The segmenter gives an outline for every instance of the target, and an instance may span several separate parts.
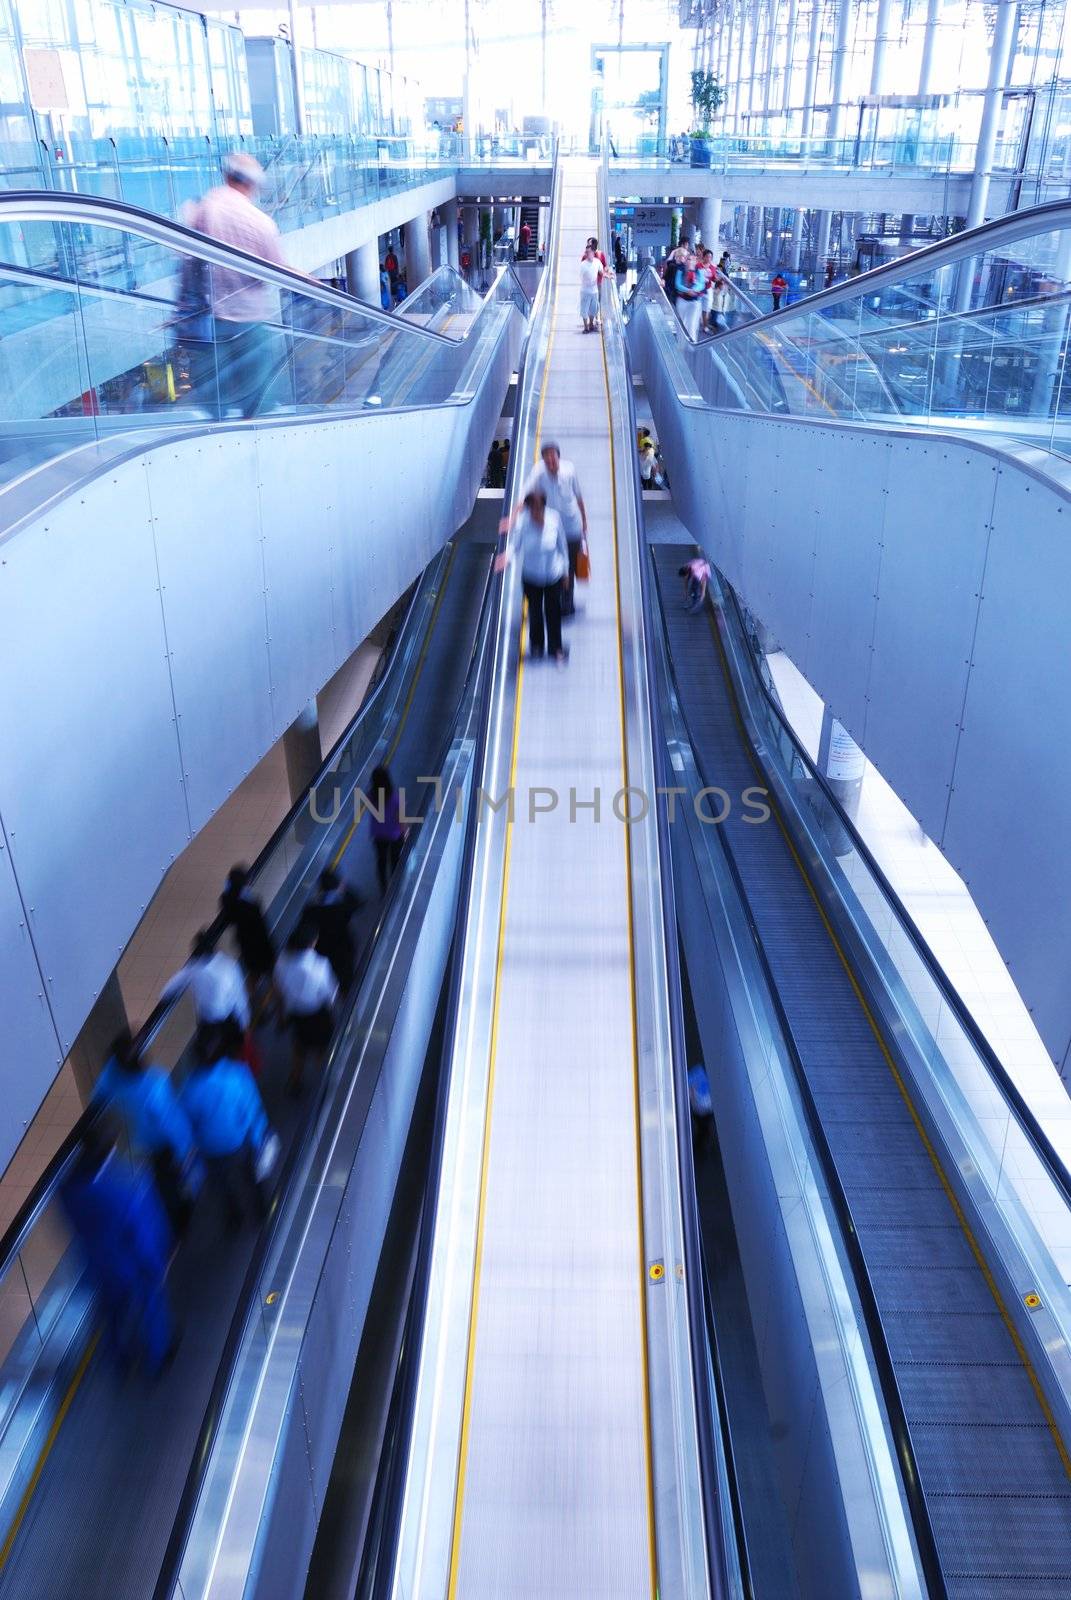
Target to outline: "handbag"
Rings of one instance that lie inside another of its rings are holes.
[[[576,558],[576,578],[580,581],[588,581],[590,577],[590,559],[587,546],[583,544]]]

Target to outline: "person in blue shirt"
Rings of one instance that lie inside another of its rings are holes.
[[[189,1121],[178,1100],[165,1069],[147,1062],[135,1043],[128,1028],[123,1030],[112,1043],[110,1056],[93,1090],[94,1102],[112,1107],[123,1123],[132,1148],[151,1162],[156,1185],[175,1232],[181,1234],[188,1225],[198,1178],[195,1144]]]
[[[201,1029],[195,1043],[193,1068],[183,1088],[181,1100],[199,1150],[220,1197],[228,1226],[233,1229],[242,1223],[248,1199],[256,1216],[263,1216],[267,1207],[256,1174],[257,1160],[271,1132],[258,1087],[247,1065],[240,1057],[242,1034],[234,1022]]]
[[[140,1351],[151,1374],[160,1375],[171,1358],[178,1343],[164,1284],[174,1239],[149,1174],[128,1164],[117,1151],[118,1127],[112,1114],[99,1107],[88,1123],[73,1169],[61,1187],[61,1204],[86,1260],[87,1268],[105,1318],[108,1339],[120,1368],[127,1371]]]

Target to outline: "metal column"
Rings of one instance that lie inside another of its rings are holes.
[[[815,97],[816,91],[822,12],[821,0],[811,0],[811,15],[801,131],[801,136],[804,141],[811,137],[813,126]]]
[[[1015,33],[1018,10],[1016,0],[999,0],[996,9],[996,21],[990,55],[989,75],[980,129],[966,221],[967,228],[978,225],[985,219],[1001,108]]]

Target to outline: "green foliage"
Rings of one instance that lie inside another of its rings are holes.
[[[660,114],[662,106],[662,95],[660,89],[646,89],[639,94],[636,103],[636,109],[645,120],[657,120]]]
[[[694,70],[691,74],[691,102],[700,134],[708,134],[711,120],[725,101],[726,91],[713,73],[702,70]]]

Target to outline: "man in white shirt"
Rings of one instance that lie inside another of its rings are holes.
[[[213,321],[218,377],[217,414],[223,415],[235,405],[246,418],[255,415],[271,377],[273,334],[270,324],[279,321],[279,292],[268,283],[232,268],[212,264],[208,270],[208,299]],[[223,165],[225,183],[207,192],[190,216],[188,226],[271,264],[285,266],[279,230],[273,219],[257,207],[256,197],[265,175],[255,158],[241,151],[226,155]]]
[[[191,991],[198,1024],[213,1024],[225,1022],[233,1018],[244,1033],[250,1027],[250,1011],[247,990],[242,970],[237,961],[222,951],[213,950],[210,934],[204,928],[194,937],[189,960],[167,983],[161,993],[161,1000],[168,1001],[175,999],[187,989]]]
[[[307,1056],[311,1055],[322,1065],[330,1045],[334,1029],[334,1013],[339,991],[337,980],[329,961],[315,950],[317,928],[312,922],[303,921],[291,935],[275,966],[274,981],[286,1021],[292,1036],[293,1064],[288,1087],[291,1093],[300,1093]]]
[[[575,467],[572,462],[562,459],[557,443],[547,442],[541,447],[541,463],[532,470],[522,487],[518,505],[513,509],[515,519],[527,495],[537,491],[544,496],[547,507],[560,516],[569,552],[569,573],[563,589],[562,617],[574,615],[574,586],[578,555],[587,543],[587,514]]]
[[[599,286],[602,274],[602,266],[589,243],[581,258],[579,271],[580,285],[580,312],[585,333],[596,331],[599,311]]]

